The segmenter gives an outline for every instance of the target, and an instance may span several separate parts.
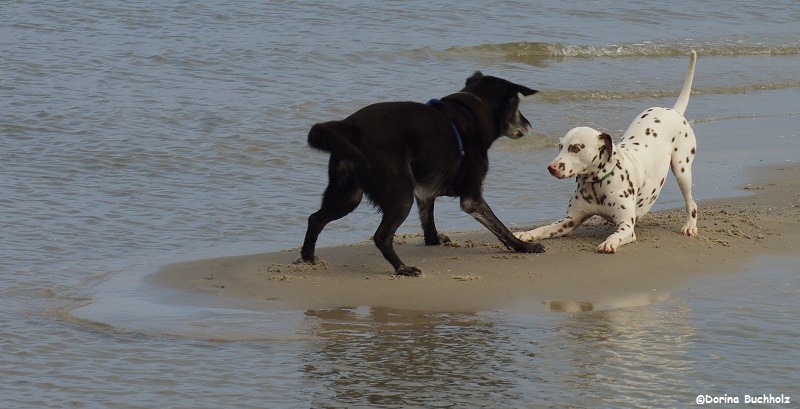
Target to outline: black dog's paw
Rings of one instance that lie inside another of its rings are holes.
[[[452,243],[451,239],[449,237],[441,233],[436,236],[431,238],[426,238],[425,241],[425,246],[442,245]]]
[[[538,242],[532,243],[525,243],[521,248],[516,250],[517,252],[530,253],[543,253],[547,250],[544,245]]]
[[[396,270],[395,274],[399,276],[416,277],[420,276],[422,273],[420,269],[419,268],[403,265]]]
[[[293,264],[308,264],[315,265],[321,262],[319,258],[315,256],[313,256],[309,259],[307,259],[301,256],[301,257],[294,261]]]

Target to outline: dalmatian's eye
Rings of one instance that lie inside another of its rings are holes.
[[[580,152],[581,148],[580,146],[573,144],[574,145],[570,145],[568,150],[572,153],[576,153],[576,154]]]
[[[558,144],[558,149],[561,150],[563,149],[563,145],[562,144]]]

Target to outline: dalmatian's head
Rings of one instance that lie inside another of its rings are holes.
[[[577,127],[569,131],[559,142],[559,155],[548,165],[548,171],[554,176],[560,179],[582,176],[595,176],[606,167],[613,154],[613,145],[610,135],[601,132],[588,127]]]

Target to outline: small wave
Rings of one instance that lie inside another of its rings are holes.
[[[543,102],[554,103],[589,100],[622,100],[646,98],[659,99],[657,98],[675,97],[679,94],[677,90],[666,91],[653,90],[647,91],[624,91],[602,90],[542,90],[535,97]],[[744,94],[759,91],[772,91],[796,88],[800,88],[800,80],[783,82],[754,84],[746,84],[731,86],[696,88],[692,90],[692,95],[711,95]]]
[[[664,43],[647,42],[631,44],[594,46],[590,45],[571,45],[559,43],[525,42],[498,44],[487,44],[464,47],[451,47],[438,53],[444,57],[475,57],[519,62],[539,66],[547,61],[568,58],[602,58],[671,57],[686,56],[689,49],[694,49],[700,54],[706,56],[747,56],[760,55],[783,56],[800,55],[800,43],[784,44],[768,44],[725,39],[703,43],[698,43],[688,40],[684,42]]]
[[[770,114],[757,114],[735,115],[718,116],[714,117],[700,118],[694,118],[691,122],[696,124],[699,123],[709,123],[725,121],[747,119],[745,120],[754,119],[766,119],[785,118],[792,117],[800,115],[800,112],[788,112],[790,113]]]

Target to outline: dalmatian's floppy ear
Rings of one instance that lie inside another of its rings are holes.
[[[603,152],[607,153],[608,157],[608,160],[610,160],[613,152],[613,146],[611,136],[608,134],[603,132],[599,135],[599,139],[603,141],[604,145],[601,149],[601,158]]]

